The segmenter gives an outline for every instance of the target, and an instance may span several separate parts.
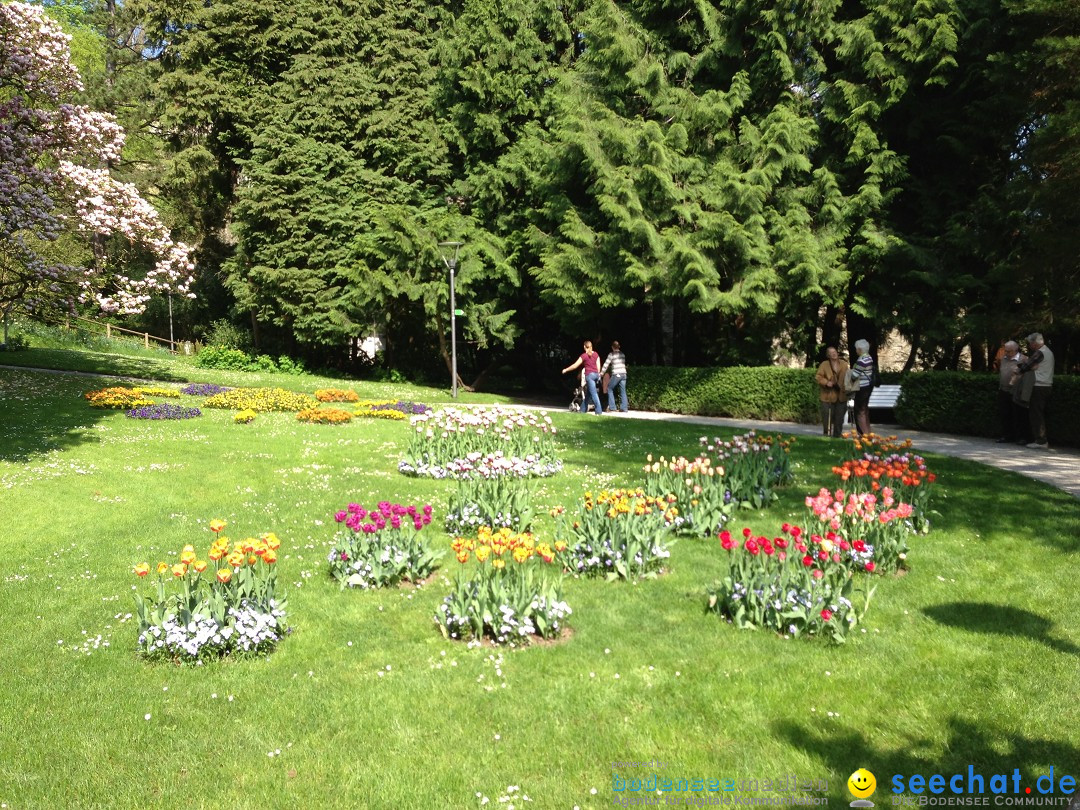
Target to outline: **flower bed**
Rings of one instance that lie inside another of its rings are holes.
[[[315,398],[321,402],[357,402],[359,398],[355,391],[351,390],[334,389],[319,389],[314,392]]]
[[[378,418],[396,420],[403,420],[415,415],[422,415],[431,411],[426,404],[403,400],[386,400],[384,401],[360,401],[353,412],[354,416],[369,418]]]
[[[180,389],[180,393],[189,396],[197,396],[208,397],[234,390],[231,388],[209,383],[192,383]]]
[[[84,397],[92,407],[107,409],[129,409],[156,404],[153,400],[141,393],[139,389],[120,387],[108,387],[84,393]]]
[[[838,476],[846,489],[856,493],[880,491],[887,486],[900,501],[911,504],[912,514],[910,518],[911,528],[918,533],[927,533],[930,527],[930,495],[937,476],[930,471],[924,459],[910,450],[910,439],[899,443],[894,436],[883,437],[868,433],[865,437],[852,436],[852,457],[833,467],[832,472]]]
[[[510,475],[520,477],[540,477],[552,475],[562,469],[562,462],[556,457],[554,437],[557,430],[545,412],[521,412],[500,408],[476,408],[465,410],[453,408],[412,416],[411,421],[413,432],[406,458],[399,463],[399,472],[416,476],[470,478]]]
[[[318,407],[318,402],[311,396],[278,388],[237,388],[211,396],[204,403],[204,407],[238,410],[252,410],[257,412],[288,411],[299,411]]]
[[[197,408],[174,405],[166,403],[138,407],[127,411],[125,415],[130,418],[154,420],[175,420],[195,418],[201,416],[201,411]]]
[[[176,565],[161,562],[156,565],[157,579],[153,592],[145,597],[136,593],[135,600],[139,625],[138,650],[145,658],[187,663],[228,655],[267,654],[288,631],[286,623],[286,599],[275,595],[277,551],[281,542],[271,533],[237,542],[230,547],[229,539],[219,534],[225,527],[224,521],[211,521],[211,530],[218,534],[207,553],[208,560],[199,557],[192,546],[185,546]],[[152,572],[148,562],[134,566],[134,573],[142,579]]]
[[[713,467],[721,467],[724,471],[724,478],[733,502],[744,508],[759,509],[778,497],[774,489],[790,482],[793,476],[790,464],[790,448],[795,439],[769,435],[758,435],[754,430],[726,441],[719,438],[710,439],[704,436],[699,439],[701,457],[709,459]]]
[[[251,409],[245,409],[234,414],[233,419],[234,423],[239,424],[247,424],[253,421],[257,415],[255,411]]]
[[[295,418],[299,421],[314,424],[348,424],[352,419],[352,414],[346,411],[340,409],[324,408],[308,408],[300,411]]]
[[[456,640],[487,638],[497,644],[529,641],[533,637],[554,638],[563,630],[565,619],[573,612],[562,598],[562,577],[554,564],[555,552],[548,544],[537,543],[531,534],[517,534],[506,528],[495,531],[483,526],[474,539],[458,538],[451,543],[457,559],[462,565],[452,590],[437,610],[434,618],[444,636]],[[470,558],[474,558],[476,564],[468,578],[464,572]]]
[[[590,491],[585,494],[581,508],[572,515],[561,507],[551,511],[557,521],[555,550],[558,560],[565,570],[579,576],[603,576],[610,580],[651,578],[657,576],[670,555],[670,547],[674,541],[673,534],[683,523],[674,495],[663,498],[646,495],[644,489],[630,490],[617,489],[601,492],[594,497]]]
[[[842,490],[831,491],[822,487],[816,496],[806,496],[805,503],[811,514],[811,520],[816,520],[823,530],[835,532],[854,543],[863,542],[865,547],[852,549],[848,554],[853,566],[871,571],[893,572],[906,566],[908,547],[907,538],[912,529],[910,520],[913,510],[910,504],[895,501],[891,488],[886,487],[879,493],[846,493]]]
[[[437,479],[492,479],[502,477],[520,478],[537,477],[547,477],[555,474],[562,469],[562,462],[557,460],[545,460],[537,456],[529,455],[524,458],[508,457],[500,450],[489,454],[470,453],[467,457],[453,460],[442,465],[432,464],[422,464],[417,467],[405,460],[399,461],[399,472],[410,476],[429,477]]]
[[[459,535],[474,535],[482,525],[493,528],[508,528],[520,532],[530,528],[533,516],[528,488],[519,478],[498,476],[493,478],[465,479],[459,483],[456,494],[452,496],[445,522],[447,533]]]
[[[179,398],[181,393],[180,391],[172,388],[157,386],[138,386],[132,390],[145,396],[152,397]]]
[[[719,535],[722,548],[728,552],[729,575],[706,590],[707,609],[722,616],[740,629],[767,629],[786,636],[818,636],[843,644],[847,635],[864,617],[874,591],[866,578],[856,578],[842,553],[836,536],[831,534],[807,536],[800,527],[784,524],[778,537],[755,536],[749,528],[744,529],[741,543],[726,530]]]
[[[342,587],[373,588],[395,586],[404,581],[417,582],[427,578],[436,568],[444,552],[430,550],[421,540],[420,533],[431,521],[432,507],[395,504],[383,501],[370,511],[353,502],[335,514],[335,521],[343,526],[334,536],[328,558],[331,575]]]
[[[700,456],[691,461],[683,457],[667,459],[663,456],[656,462],[650,453],[643,469],[645,476],[645,491],[655,496],[673,495],[684,508],[685,528],[698,535],[713,535],[724,526],[734,507],[723,467],[714,466],[709,458]]]

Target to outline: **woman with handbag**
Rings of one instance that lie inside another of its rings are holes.
[[[824,436],[841,437],[848,396],[844,383],[849,367],[847,362],[839,357],[836,347],[827,347],[826,358],[818,368],[815,379],[819,387],[821,416]]]
[[[873,357],[869,354],[870,344],[864,339],[856,341],[855,346],[857,357],[850,371],[849,377],[858,384],[854,399],[854,417],[858,435],[862,436],[871,432],[869,417],[869,401],[873,386],[875,368]]]

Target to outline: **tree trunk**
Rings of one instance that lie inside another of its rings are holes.
[[[664,366],[673,366],[674,358],[674,306],[672,302],[666,300],[661,303],[660,323],[661,337],[661,361]]]
[[[250,313],[252,328],[253,351],[258,352],[260,345],[260,336],[258,318],[256,309],[252,307]]]

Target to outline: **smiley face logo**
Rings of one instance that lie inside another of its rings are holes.
[[[876,789],[876,778],[871,772],[864,768],[860,768],[850,775],[847,783],[848,788],[852,795],[859,799],[865,799],[872,795]]]

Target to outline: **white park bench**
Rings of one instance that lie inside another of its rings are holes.
[[[870,396],[868,406],[872,409],[895,409],[901,394],[902,385],[896,384],[878,386],[873,389]],[[854,397],[850,397],[845,415],[845,426],[854,424],[853,410],[854,404]]]

